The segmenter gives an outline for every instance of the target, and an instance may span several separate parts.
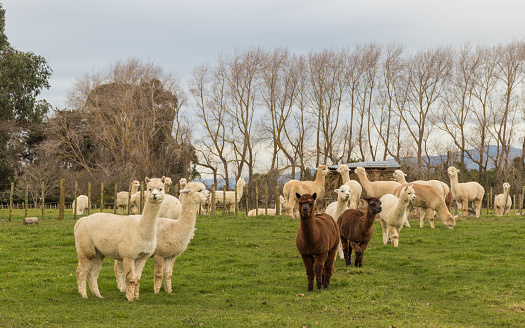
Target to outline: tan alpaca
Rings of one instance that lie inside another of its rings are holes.
[[[79,219],[74,228],[75,242],[78,258],[77,276],[78,290],[83,298],[87,298],[86,287],[86,279],[92,293],[97,297],[102,298],[98,288],[98,276],[102,266],[103,260],[106,257],[122,261],[126,287],[126,297],[129,302],[139,298],[139,292],[140,280],[145,262],[154,252],[157,240],[156,236],[158,215],[165,194],[164,177],[160,179],[145,179],[147,186],[147,193],[145,207],[142,216],[125,216],[106,213],[98,213]]]
[[[130,193],[131,192],[125,191],[121,191],[117,193],[117,206],[120,214],[127,214],[128,205],[128,201]],[[135,194],[139,190],[140,186],[140,182],[136,180],[132,181],[131,195]]]
[[[357,208],[362,194],[362,186],[358,181],[350,179],[349,174],[350,169],[345,165],[338,165],[337,172],[341,175],[343,183],[344,184],[350,187],[351,191],[351,196],[348,208]]]
[[[485,190],[483,186],[476,182],[458,183],[458,169],[452,166],[448,168],[448,174],[450,178],[451,188],[453,196],[456,201],[458,209],[459,216],[468,217],[468,202],[471,201],[476,213],[476,217],[480,217],[481,211],[482,201],[484,196]]]
[[[410,203],[416,199],[416,195],[414,189],[409,185],[405,185],[401,190],[399,198],[392,194],[385,194],[380,199],[382,207],[380,214],[384,245],[387,245],[388,241],[391,241],[394,247],[398,247],[399,234],[407,218],[407,208]]]
[[[316,207],[319,208],[319,204],[322,204],[324,200],[325,190],[324,186],[325,182],[325,178],[329,171],[328,167],[325,165],[320,165],[316,170],[316,179],[313,181],[307,181],[291,180],[286,183],[283,188],[283,194],[286,201],[286,215],[289,217],[298,217],[296,194],[316,194],[317,196]]]
[[[386,194],[392,194],[395,189],[401,185],[401,184],[396,181],[375,181],[371,182],[368,178],[365,168],[361,167],[357,167],[355,170],[359,180],[368,197],[375,197],[379,198]]]

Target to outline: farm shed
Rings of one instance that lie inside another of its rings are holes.
[[[393,173],[396,169],[400,169],[400,164],[394,159],[383,161],[373,161],[359,162],[344,164],[350,168],[350,179],[359,181],[357,175],[353,172],[356,167],[365,167],[369,181],[395,181]],[[325,206],[336,200],[337,196],[333,191],[342,185],[342,180],[341,175],[337,172],[338,164],[329,166],[330,171],[326,178],[325,185],[326,194],[325,199]],[[366,195],[365,191],[363,189],[363,195]]]

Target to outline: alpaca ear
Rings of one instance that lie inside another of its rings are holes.
[[[337,193],[341,190],[339,189],[335,189],[334,192]]]
[[[312,196],[312,197],[314,200],[315,201],[317,197],[317,195],[315,192]]]
[[[184,189],[179,191],[181,195],[182,194],[186,194],[190,192],[192,190],[190,189]]]
[[[301,196],[299,193],[296,193],[296,197],[299,199]]]
[[[149,183],[150,179],[147,177],[145,177],[145,182],[148,183]]]
[[[164,175],[161,179],[161,182],[164,183],[165,183],[165,177]]]

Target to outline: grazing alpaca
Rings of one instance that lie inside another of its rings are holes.
[[[117,206],[120,214],[125,214],[127,213],[128,205],[128,201],[130,193],[126,191],[122,191],[117,193]],[[136,180],[132,181],[131,194],[132,195],[139,191],[140,186],[140,182]]]
[[[368,197],[375,197],[379,198],[386,194],[392,194],[395,189],[402,184],[395,181],[375,181],[371,182],[368,178],[365,169],[362,167],[357,167],[355,170],[360,182]]]
[[[329,204],[325,211],[325,213],[331,216],[337,222],[338,219],[342,212],[344,212],[348,207],[349,202],[352,197],[351,190],[348,185],[344,184],[340,188],[335,190],[338,196],[336,202]],[[339,255],[343,260],[344,256],[341,243],[339,241],[338,250]]]
[[[418,180],[410,182],[419,184],[428,185],[434,188],[444,200],[447,207],[450,212],[450,208],[451,210],[452,197],[451,191],[448,185],[442,181],[436,180]],[[407,183],[406,178],[405,180],[406,174],[401,170],[395,170],[393,175],[397,182],[403,185]]]
[[[350,169],[345,165],[338,165],[337,172],[341,175],[343,183],[344,184],[350,187],[351,191],[351,196],[348,208],[357,208],[362,194],[362,186],[358,181],[350,179],[349,174]]]
[[[179,191],[185,195],[182,204],[182,211],[179,219],[175,220],[163,217],[159,217],[157,224],[157,245],[153,254],[154,262],[154,294],[160,293],[159,292],[164,278],[164,290],[168,293],[172,292],[171,281],[174,263],[177,257],[185,251],[193,235],[199,205],[204,204],[209,197],[210,193],[206,188],[204,184],[199,182],[191,182],[186,185],[186,189]],[[120,291],[124,291],[124,276],[122,270],[122,261],[116,261],[115,266],[115,274]]]
[[[107,257],[122,261],[126,287],[126,297],[129,302],[139,298],[139,292],[140,280],[145,262],[154,252],[157,241],[157,226],[158,214],[165,194],[164,177],[160,179],[145,179],[147,186],[147,194],[144,212],[141,216],[124,216],[107,213],[98,213],[79,219],[74,228],[75,243],[78,256],[78,266],[76,272],[79,292],[83,298],[87,298],[86,287],[86,278],[93,295],[102,298],[98,288],[98,276],[102,266],[103,259]]]
[[[424,223],[425,217],[428,217],[431,228],[434,229],[434,214],[438,217],[447,228],[452,229],[454,228],[456,224],[455,219],[448,210],[443,199],[433,187],[416,183],[410,183],[416,194],[417,198],[412,202],[412,206],[416,208],[420,208],[420,228],[424,228]],[[401,190],[408,184],[404,184],[396,189],[393,194],[398,197],[400,197]]]
[[[351,265],[351,257],[352,249],[355,253],[355,267],[362,267],[364,251],[365,251],[373,235],[373,225],[376,215],[381,212],[381,203],[379,198],[375,197],[362,197],[368,204],[366,212],[359,209],[348,209],[343,212],[339,218],[338,222],[341,241],[347,267]]]
[[[470,200],[473,204],[473,208],[475,209],[476,217],[480,217],[481,211],[482,202],[484,195],[485,191],[483,186],[476,182],[458,183],[458,169],[452,166],[448,168],[448,174],[450,178],[452,192],[453,196],[456,201],[460,216],[468,217],[468,203]]]
[[[512,205],[512,200],[510,195],[509,194],[510,188],[510,184],[508,183],[504,183],[503,186],[503,194],[499,194],[495,197],[494,201],[495,211],[497,216],[505,215],[509,215],[510,209]]]
[[[324,186],[325,182],[325,178],[329,171],[328,167],[325,165],[320,165],[316,170],[316,179],[313,181],[305,181],[291,180],[286,183],[283,188],[283,194],[286,201],[286,215],[293,218],[297,217],[297,201],[296,194],[316,194],[318,200],[316,203],[316,207],[321,207],[324,200],[325,190]]]
[[[339,242],[337,226],[333,218],[325,213],[315,214],[314,216],[316,193],[312,195],[308,194],[302,195],[296,194],[299,206],[300,222],[296,237],[296,247],[302,257],[303,263],[306,271],[308,284],[308,291],[312,291],[314,276],[316,279],[317,291],[321,291],[322,288],[328,289],[332,275],[335,256]]]
[[[414,189],[409,185],[402,188],[399,198],[391,194],[387,194],[381,197],[382,210],[380,214],[384,245],[387,245],[388,241],[391,240],[394,247],[398,247],[398,242],[400,230],[402,229],[403,225],[407,219],[407,208],[410,203],[416,199],[416,195]]]
[[[73,201],[72,208],[74,211],[76,205],[76,214],[79,215],[83,215],[85,210],[89,207],[89,201],[88,196],[84,195],[80,195]]]

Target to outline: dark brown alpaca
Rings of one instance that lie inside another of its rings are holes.
[[[315,276],[317,284],[317,292],[323,288],[328,290],[333,270],[333,266],[339,242],[337,225],[332,217],[325,213],[319,213],[314,215],[316,194],[310,195],[311,194],[300,195],[296,193],[298,199],[300,218],[300,225],[297,232],[296,239],[296,247],[302,257],[303,263],[306,271],[308,283],[308,291],[313,291],[313,281]]]
[[[345,260],[347,266],[351,266],[351,257],[352,249],[355,253],[355,267],[362,267],[363,255],[373,235],[373,226],[376,214],[381,213],[381,203],[379,198],[375,197],[362,197],[368,204],[366,212],[358,209],[347,209],[339,217],[338,221],[340,236]]]

